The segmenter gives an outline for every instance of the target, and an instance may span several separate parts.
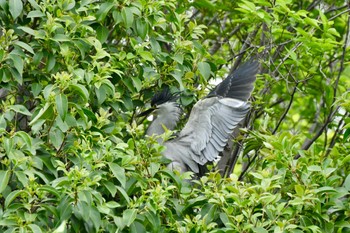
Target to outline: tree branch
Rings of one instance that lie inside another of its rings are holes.
[[[336,100],[336,96],[339,83],[339,81],[342,71],[343,73],[344,67],[345,55],[349,37],[350,19],[350,15],[348,15],[347,26],[343,48],[342,56],[341,57],[339,73],[338,74],[333,87],[333,98],[332,105],[330,109],[330,112],[325,122],[322,126],[311,139],[306,139],[304,143],[301,148],[302,150],[306,150],[310,148],[310,147],[322,134],[326,128],[333,119],[334,115],[338,112],[339,108],[339,106],[338,105],[334,111],[334,104]],[[294,159],[296,159],[300,158],[300,154],[294,155]]]
[[[274,135],[277,131],[280,125],[286,116],[291,107],[291,106],[293,102],[294,96],[296,92],[298,84],[300,83],[298,82],[297,82],[294,87],[293,89],[289,103],[286,109],[281,117],[272,133]]]
[[[237,58],[235,62],[230,71],[231,72],[237,68],[241,62],[242,59],[244,54],[243,51],[245,51],[252,40],[256,37],[257,33],[259,30],[261,25],[258,25],[254,31],[246,37],[246,38],[243,44],[239,53],[240,54]]]
[[[259,152],[258,154],[258,150],[256,150],[254,157],[250,160],[249,161],[247,165],[245,166],[240,175],[238,179],[240,181],[242,181],[246,173],[250,167],[251,165],[255,160],[258,156]]]
[[[342,128],[344,124],[344,120],[347,116],[348,118],[348,113],[344,114],[342,118],[339,122],[336,130],[332,138],[329,146],[326,151],[325,156],[325,157],[329,157],[328,156],[332,150],[336,142],[336,138],[337,138],[339,134],[341,134],[342,129],[340,128]]]

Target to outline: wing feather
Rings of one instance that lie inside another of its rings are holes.
[[[193,108],[187,123],[179,135],[176,141],[181,144],[186,144],[189,146],[182,148],[188,151],[182,153],[183,159],[188,161],[189,159],[201,165],[214,160],[224,148],[232,132],[237,126],[239,122],[243,120],[246,114],[249,110],[249,104],[243,101],[227,98],[211,97],[213,98],[208,98],[198,101]],[[195,172],[197,172],[198,168],[190,168]]]
[[[189,169],[196,173],[199,173],[199,165],[204,165],[209,161],[213,161],[224,148],[231,135],[240,122],[244,119],[249,109],[248,99],[254,87],[255,77],[259,69],[259,62],[252,60],[242,65],[212,90],[205,99],[198,101],[193,108],[188,121],[176,139],[164,143],[167,148],[164,152],[164,156],[172,160],[174,166],[178,166],[182,172]]]
[[[254,82],[256,78],[255,76],[258,71],[260,66],[259,62],[255,60],[251,60],[240,66],[238,68],[228,75],[228,77],[218,85],[210,92],[208,96],[219,96],[237,99],[244,101],[247,101],[254,87]]]

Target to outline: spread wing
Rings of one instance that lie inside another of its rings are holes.
[[[250,61],[241,66],[210,92],[207,98],[201,100],[196,103],[192,110],[188,121],[176,139],[166,142],[164,146],[168,147],[164,153],[165,157],[171,159],[183,172],[189,167],[194,173],[199,173],[198,165],[203,165],[210,161],[213,161],[224,148],[230,136],[238,125],[245,117],[250,107],[247,101],[253,89],[256,77],[255,76],[259,68],[259,63],[254,61]]]
[[[192,160],[198,164],[203,165],[209,161],[213,161],[224,148],[230,136],[230,135],[237,126],[240,121],[242,121],[249,110],[249,104],[246,102],[229,98],[212,97],[201,100],[194,106],[190,115],[188,122],[180,133],[176,141],[180,144],[184,145],[186,144],[190,146],[186,147],[186,152],[182,151],[181,156],[183,156],[182,160],[188,165],[191,165],[185,161]],[[195,172],[198,168],[189,167]]]

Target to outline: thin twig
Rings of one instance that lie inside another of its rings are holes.
[[[333,103],[335,102],[337,89],[338,87],[340,77],[342,72],[343,72],[344,68],[344,64],[346,51],[349,37],[350,19],[350,15],[348,15],[347,25],[347,29],[345,37],[344,45],[343,46],[343,51],[341,59],[340,67],[339,71],[334,87]]]
[[[337,8],[333,7],[329,8],[326,12],[325,10],[325,14],[332,13],[330,12],[341,10],[348,7],[346,6],[348,5],[345,5]]]
[[[298,84],[300,83],[298,82],[297,81],[293,89],[290,100],[286,109],[281,117],[272,133],[274,135],[277,131],[280,125],[286,116],[290,109],[293,102],[294,96],[296,92]]]
[[[334,111],[329,114],[327,119],[326,120],[326,121],[322,126],[316,133],[312,138],[313,139],[309,139],[305,140],[304,144],[302,145],[301,150],[308,150],[313,143],[320,137],[326,128],[332,120],[337,111],[338,111],[339,107],[337,107]],[[300,158],[300,154],[298,154],[294,156],[294,159],[296,159]]]
[[[256,150],[256,152],[253,158],[250,160],[249,161],[248,165],[243,169],[238,179],[240,181],[242,181],[244,177],[244,176],[250,167],[251,165],[255,160],[258,156],[259,152],[258,154],[258,150]]]
[[[348,12],[350,12],[350,8],[341,12],[336,15],[335,15],[327,20],[329,20],[329,21],[333,20],[338,17]]]
[[[245,51],[252,40],[256,37],[257,33],[259,30],[261,25],[257,25],[256,29],[250,34],[249,34],[245,40],[239,53],[240,54],[237,58],[235,62],[230,71],[231,72],[235,70],[237,68],[241,61],[243,57],[242,51]]]
[[[321,1],[322,0],[315,0],[307,7],[307,11],[310,11],[316,7]]]
[[[214,54],[221,48],[222,44],[227,43],[231,37],[235,34],[241,29],[241,25],[240,25],[236,27],[228,34],[230,35],[226,35],[224,39],[221,42],[222,36],[219,37],[209,51],[209,52],[212,56]]]
[[[287,54],[281,61],[277,66],[273,72],[271,73],[273,74],[278,71],[281,65],[284,64],[285,61],[289,58],[290,54],[291,53],[287,53]],[[302,45],[302,42],[299,42],[289,51],[293,52],[299,47]]]
[[[341,134],[342,128],[344,124],[344,119],[349,116],[348,115],[346,112],[346,115],[345,113],[340,121],[339,121],[336,131],[335,131],[330,143],[330,144],[327,149],[325,155],[325,157],[329,157],[328,156],[332,150],[336,142],[336,138]]]

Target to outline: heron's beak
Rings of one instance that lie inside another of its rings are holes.
[[[147,110],[142,112],[135,117],[140,117],[147,116],[151,113],[156,109],[155,107],[151,107],[151,108]]]

